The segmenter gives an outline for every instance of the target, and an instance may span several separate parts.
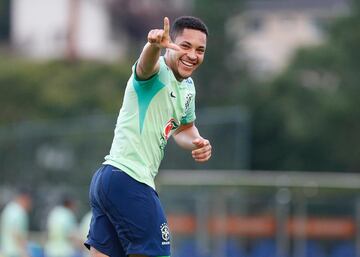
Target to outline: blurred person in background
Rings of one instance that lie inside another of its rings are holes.
[[[87,237],[89,230],[92,216],[92,212],[90,211],[86,213],[81,220],[79,225],[79,229],[81,236],[84,242],[87,238]]]
[[[168,18],[164,18],[164,29],[152,29],[148,34],[147,41],[138,60],[133,67],[133,73],[128,81],[121,110],[117,121],[113,142],[109,153],[106,157],[102,167],[94,174],[90,188],[90,200],[93,214],[88,238],[85,244],[90,250],[91,257],[160,256],[165,257],[170,255],[170,234],[166,218],[157,193],[155,187],[154,179],[158,171],[168,139],[172,135],[179,146],[190,151],[195,161],[202,162],[209,160],[211,153],[211,146],[208,140],[203,138],[194,124],[195,118],[195,89],[194,82],[190,77],[203,61],[207,44],[208,28],[199,18],[185,16],[176,19],[170,31],[170,24]],[[161,50],[165,50],[165,55],[161,56]]]
[[[90,211],[88,211],[83,217],[80,222],[79,225],[79,234],[81,238],[81,241],[84,242],[87,238],[90,226],[92,216],[92,212]],[[89,256],[89,251],[86,249],[85,249],[81,252],[83,252],[82,256]]]
[[[44,248],[46,257],[72,257],[76,256],[78,247],[80,245],[78,235],[78,225],[75,214],[76,204],[75,200],[69,196],[63,196],[60,205],[55,206],[49,213],[47,221],[47,241]]]
[[[0,235],[1,239],[0,249],[4,257],[29,257],[28,246],[29,220],[28,214],[31,209],[32,205],[32,196],[30,190],[25,188],[20,188],[17,193],[13,200],[6,204],[2,212],[1,217],[0,227],[1,231]]]

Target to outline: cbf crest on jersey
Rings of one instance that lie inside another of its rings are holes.
[[[162,245],[166,245],[170,244],[170,233],[169,228],[167,224],[168,223],[163,223],[160,227],[162,238],[163,240]]]
[[[165,125],[163,129],[162,134],[160,140],[161,141],[160,148],[163,149],[165,148],[167,141],[170,135],[171,131],[176,130],[179,126],[179,122],[175,121],[177,120],[173,118],[171,118]]]

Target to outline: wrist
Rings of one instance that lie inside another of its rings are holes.
[[[155,51],[160,51],[162,47],[160,44],[155,42],[153,43],[149,41],[148,41],[145,46],[145,48],[147,48],[151,49]]]

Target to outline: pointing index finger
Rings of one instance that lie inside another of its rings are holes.
[[[170,28],[169,21],[168,17],[164,17],[164,35],[168,38],[169,38],[169,34]]]
[[[170,33],[170,23],[168,17],[164,17],[164,31],[162,39],[165,47],[176,51],[180,50],[180,47],[178,45],[171,42]]]

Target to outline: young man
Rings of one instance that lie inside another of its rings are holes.
[[[164,28],[151,30],[148,35],[148,41],[133,69],[133,73],[128,82],[116,127],[110,154],[105,157],[104,165],[95,173],[90,186],[90,199],[92,210],[92,219],[88,239],[85,244],[89,248],[92,257],[117,257],[134,256],[163,257],[170,256],[170,234],[164,212],[155,189],[154,180],[164,153],[164,149],[168,139],[172,135],[178,145],[186,149],[190,150],[195,161],[202,162],[207,161],[211,155],[211,146],[208,140],[201,137],[194,123],[195,117],[195,89],[193,81],[190,77],[203,61],[206,48],[208,31],[206,26],[199,18],[185,16],[178,18],[174,23],[170,32],[168,18],[164,17]],[[162,49],[166,49],[165,56],[160,56]]]
[[[7,257],[29,257],[28,247],[29,218],[28,214],[32,207],[32,194],[28,189],[22,188],[18,190],[18,191],[14,199],[7,204],[4,208],[1,215],[0,224],[1,231],[0,234],[0,249],[2,250],[2,254]]]
[[[76,201],[71,196],[65,195],[61,198],[61,203],[57,205],[52,208],[48,215],[47,222],[47,240],[44,248],[45,256],[50,257],[74,257],[77,253],[77,249],[80,245],[80,239],[78,236],[78,226],[75,213],[76,207]]]

